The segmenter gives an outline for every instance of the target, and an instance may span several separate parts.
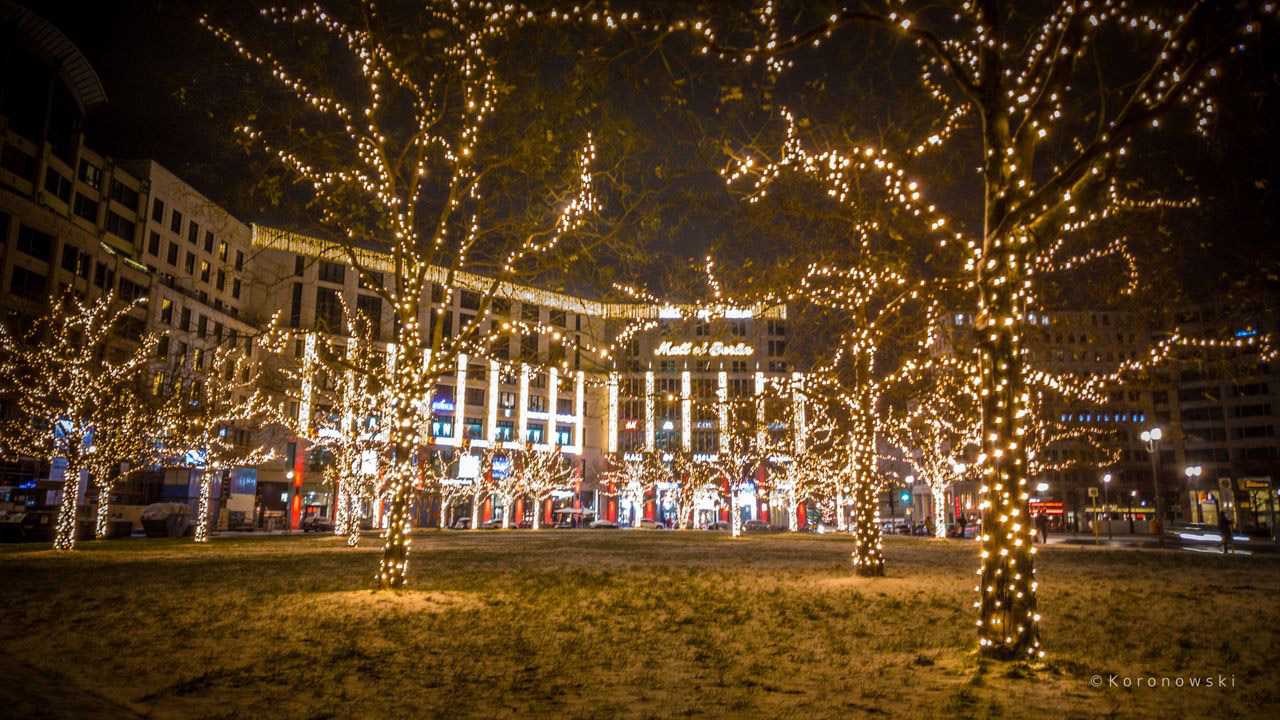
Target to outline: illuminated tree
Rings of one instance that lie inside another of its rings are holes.
[[[547,451],[537,450],[527,443],[525,449],[517,455],[515,473],[522,492],[530,497],[534,505],[533,520],[533,529],[541,529],[542,504],[550,497],[553,492],[567,488],[572,472],[572,466],[564,457],[558,444]]]
[[[163,458],[161,439],[166,433],[170,419],[163,405],[158,404],[135,384],[121,389],[119,393],[109,399],[105,416],[111,419],[106,423],[100,423],[94,428],[91,444],[85,454],[85,465],[98,497],[94,530],[95,539],[105,539],[110,509],[110,495],[123,465],[132,471],[147,465],[161,464]]]
[[[672,452],[672,486],[677,519],[676,524],[677,529],[696,529],[696,519],[694,515],[698,499],[715,492],[718,473],[713,462],[703,458],[697,457],[695,453],[684,451]]]
[[[118,303],[113,293],[94,300],[82,300],[69,294],[55,299],[27,337],[15,337],[9,329],[0,325],[0,391],[12,398],[16,419],[4,421],[2,446],[5,455],[35,457],[52,463],[59,458],[66,460],[63,493],[56,520],[53,549],[69,550],[75,547],[79,485],[82,470],[97,470],[99,477],[108,472],[106,455],[121,446],[117,441],[130,434],[146,435],[150,426],[138,427],[134,413],[121,413],[119,403],[141,380],[148,361],[154,356],[159,338],[151,334],[134,341],[121,337],[130,312],[143,302]],[[95,435],[105,440],[101,456],[94,452]]]
[[[254,347],[254,337],[245,337],[240,341],[210,348],[195,347],[185,355],[175,355],[165,375],[157,376],[155,387],[170,418],[163,440],[169,463],[200,472],[200,495],[195,520],[194,540],[207,543],[212,502],[211,493],[213,482],[237,467],[256,466],[275,457],[275,450],[264,441],[273,439],[269,431],[284,424],[280,411],[264,387],[260,357],[264,350]],[[309,408],[301,408],[300,413],[309,414]]]
[[[978,0],[953,7],[924,3],[846,8],[818,17],[766,4],[758,15],[721,34],[706,20],[678,23],[692,32],[701,53],[748,63],[760,59],[769,73],[780,74],[793,64],[794,50],[849,41],[872,48],[859,30],[911,41],[921,57],[920,84],[936,104],[909,102],[898,119],[906,127],[918,127],[923,116],[931,121],[919,138],[888,144],[862,141],[806,159],[788,149],[778,162],[745,156],[733,173],[755,175],[761,191],[787,162],[818,162],[833,196],[843,201],[859,197],[853,189],[883,185],[883,200],[904,213],[928,219],[936,242],[969,248],[969,278],[979,295],[976,328],[979,332],[983,421],[981,454],[983,528],[978,593],[980,651],[1005,660],[1040,656],[1031,527],[1026,518],[1028,459],[1024,440],[1028,398],[1023,347],[1025,316],[1038,305],[1037,282],[1075,258],[1125,257],[1125,243],[1105,237],[1103,221],[1125,211],[1142,212],[1180,204],[1128,197],[1118,190],[1164,180],[1129,162],[1135,144],[1148,142],[1167,128],[1187,124],[1202,133],[1216,112],[1207,84],[1220,74],[1221,62],[1245,49],[1245,40],[1259,31],[1259,17],[1229,4],[1193,2],[1141,11],[1126,3],[1050,3],[1034,8],[991,0]],[[926,192],[941,185],[938,149],[957,139],[979,171],[984,191],[978,217],[948,216]],[[783,110],[790,146],[797,135],[795,117]],[[1114,43],[1099,38],[1114,31],[1124,39]],[[744,23],[753,39],[740,43]],[[1261,14],[1274,14],[1275,5],[1261,5]],[[1049,268],[1036,263],[1050,253]]]
[[[649,492],[653,491],[660,479],[667,474],[659,456],[654,452],[633,451],[625,453],[617,453],[610,456],[609,464],[610,468],[604,475],[605,482],[613,487],[617,496],[628,498],[633,508],[631,523],[633,527],[638,527],[643,515],[644,502]]]
[[[615,15],[598,11],[538,12],[521,5],[469,1],[440,6],[392,8],[362,2],[357,8],[266,9],[257,23],[204,16],[201,24],[285,91],[286,97],[256,104],[239,130],[251,145],[263,149],[313,197],[309,207],[321,256],[354,267],[362,284],[381,297],[396,317],[385,386],[389,451],[383,473],[387,485],[388,522],[378,580],[382,588],[402,588],[408,575],[410,497],[414,481],[413,462],[427,439],[414,429],[415,407],[467,356],[484,356],[491,336],[537,330],[526,323],[494,320],[492,299],[516,280],[570,273],[615,239],[609,232],[593,233],[586,221],[600,206],[593,169],[597,151],[587,126],[600,122],[588,106],[576,102],[577,78],[547,84],[529,57],[547,40],[546,26],[595,33],[616,27]],[[450,327],[433,313],[422,316],[419,308],[459,291],[476,293],[479,310],[459,327]],[[515,100],[540,103],[537,112]]]

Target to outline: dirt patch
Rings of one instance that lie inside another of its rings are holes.
[[[482,604],[476,595],[471,593],[440,591],[417,591],[413,590],[389,591],[357,590],[298,595],[292,599],[314,610],[322,610],[327,607],[378,614],[402,612],[413,613],[441,613],[453,610],[467,610],[479,608]]]

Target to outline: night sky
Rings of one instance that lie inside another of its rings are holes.
[[[155,158],[244,220],[271,220],[253,200],[233,191],[252,172],[245,156],[227,138],[225,127],[242,114],[232,83],[221,82],[220,70],[238,65],[229,52],[195,24],[201,4],[179,0],[130,0],[107,3],[86,3],[73,0],[19,0],[62,30],[84,53],[99,73],[109,101],[92,112],[85,125],[90,146],[111,156]],[[1159,231],[1181,246],[1177,262],[1187,265],[1184,275],[1210,294],[1230,285],[1237,270],[1248,265],[1274,265],[1277,206],[1274,171],[1280,164],[1276,146],[1278,54],[1264,33],[1262,50],[1241,61],[1225,92],[1214,93],[1221,101],[1220,124],[1204,148],[1156,145],[1147,151],[1151,163],[1188,166],[1207,205],[1199,211],[1161,218]],[[733,202],[713,202],[707,216],[671,213],[670,244],[658,252],[669,261],[699,256],[734,233]],[[645,89],[637,89],[637,112],[652,112],[663,100],[644,97]],[[709,165],[724,159],[701,157],[702,168],[692,168],[696,189],[700,172],[711,178]],[[683,125],[673,121],[661,130],[667,134],[661,142],[669,145]],[[662,81],[653,83],[654,93],[664,93]]]

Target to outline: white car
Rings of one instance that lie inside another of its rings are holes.
[[[588,528],[591,529],[617,529],[620,527],[615,523],[605,519],[599,519],[589,523]]]
[[[645,518],[640,521],[638,527],[642,529],[665,529],[665,525],[659,521]]]

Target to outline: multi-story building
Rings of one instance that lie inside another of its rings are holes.
[[[1037,491],[1032,510],[1049,513],[1065,528],[1082,529],[1093,516],[1095,503],[1100,514],[1110,511],[1115,525],[1139,528],[1154,517],[1155,495],[1153,474],[1158,473],[1169,521],[1215,523],[1224,481],[1233,491],[1226,498],[1245,528],[1270,524],[1271,479],[1280,475],[1275,425],[1278,376],[1251,348],[1228,348],[1208,352],[1174,352],[1143,379],[1105,388],[1106,403],[1057,401],[1042,408],[1045,418],[1081,432],[1079,437],[1054,442],[1042,450],[1045,469],[1031,480]],[[1032,368],[1083,380],[1114,374],[1121,362],[1147,359],[1154,344],[1169,337],[1136,313],[1098,310],[1030,314],[1025,347]],[[1179,311],[1160,326],[1179,328],[1186,337],[1220,337],[1221,328],[1206,321],[1207,308]],[[972,515],[977,509],[976,483],[958,483],[954,493],[955,511]],[[970,313],[955,313],[948,324],[962,332],[973,323]],[[1248,326],[1231,332],[1244,339],[1276,328]],[[1142,432],[1161,428],[1161,441],[1153,444],[1142,439]],[[915,503],[927,503],[927,489],[917,489]],[[1089,497],[1090,487],[1098,491],[1097,499]]]

